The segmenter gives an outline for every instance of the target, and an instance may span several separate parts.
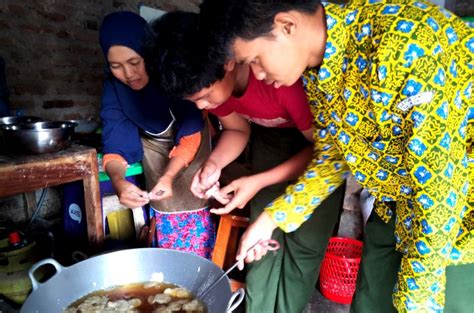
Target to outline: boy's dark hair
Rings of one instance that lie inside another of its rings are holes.
[[[201,34],[199,28],[199,15],[195,13],[179,11],[175,11],[166,14],[152,22],[151,27],[152,33],[145,42],[145,60],[149,74],[161,90],[166,94],[181,98],[192,95],[220,80],[224,77],[225,71],[224,67],[225,57],[216,55],[211,59],[208,55],[206,37]]]
[[[211,48],[211,54],[225,53],[228,57],[232,57],[232,46],[233,42],[237,37],[247,40],[251,40],[269,35],[273,28],[275,15],[281,12],[287,12],[293,10],[311,14],[315,12],[321,2],[318,0],[204,0],[200,6],[201,12],[201,27],[204,33],[208,34]]]

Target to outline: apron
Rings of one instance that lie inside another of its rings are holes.
[[[209,124],[206,118],[205,124],[201,132],[201,143],[194,159],[187,168],[182,169],[175,177],[173,181],[173,198],[156,201],[151,201],[151,207],[157,211],[167,213],[183,212],[196,210],[205,207],[208,201],[207,199],[200,199],[194,196],[190,190],[190,186],[194,175],[208,157],[211,150]],[[170,159],[168,156],[171,150],[174,146],[174,137],[175,131],[174,127],[170,127],[168,130],[159,136],[142,135],[142,141],[144,152],[142,163],[144,171],[147,189],[149,191],[154,187],[159,179],[163,174],[166,167]]]

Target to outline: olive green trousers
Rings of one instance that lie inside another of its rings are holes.
[[[365,229],[363,252],[358,277],[356,290],[351,307],[351,312],[358,313],[384,313],[397,312],[392,303],[392,292],[397,280],[397,275],[401,260],[402,254],[395,250],[394,223],[394,218],[391,219],[389,223],[384,223],[375,212],[372,212]],[[474,312],[474,264],[465,264],[467,265],[448,266],[446,270],[445,313],[467,313]]]
[[[279,229],[274,230],[273,236],[281,245],[280,249],[274,253],[270,252],[261,260],[250,264],[247,268],[246,283],[246,313],[301,313],[307,304],[315,288],[319,272],[320,264],[324,255],[329,239],[337,222],[342,204],[344,193],[343,185],[331,194],[314,212],[311,218],[293,232],[285,233]],[[281,163],[302,149],[307,142],[297,129],[279,129],[265,128],[253,126],[252,131],[252,165],[254,172],[264,171]],[[255,220],[269,202],[283,193],[291,181],[266,188],[257,194],[251,202],[251,221]]]

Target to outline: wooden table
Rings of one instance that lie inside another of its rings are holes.
[[[98,247],[103,243],[104,235],[100,193],[98,177],[98,167],[96,150],[90,147],[74,145],[69,148],[55,153],[51,153],[36,155],[21,156],[17,155],[0,155],[0,197],[8,196],[66,183],[83,179],[86,217],[89,243],[94,247]]]

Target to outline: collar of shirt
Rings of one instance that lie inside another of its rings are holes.
[[[325,10],[327,30],[327,40],[325,50],[324,58],[317,75],[317,80],[316,84],[320,90],[327,94],[334,94],[343,87],[342,84],[342,76],[331,74],[336,72],[332,69],[343,69],[345,57],[344,56],[345,46],[347,39],[347,33],[344,26],[345,10],[343,6],[325,2],[321,2]],[[337,43],[332,39],[339,38],[339,43]]]

